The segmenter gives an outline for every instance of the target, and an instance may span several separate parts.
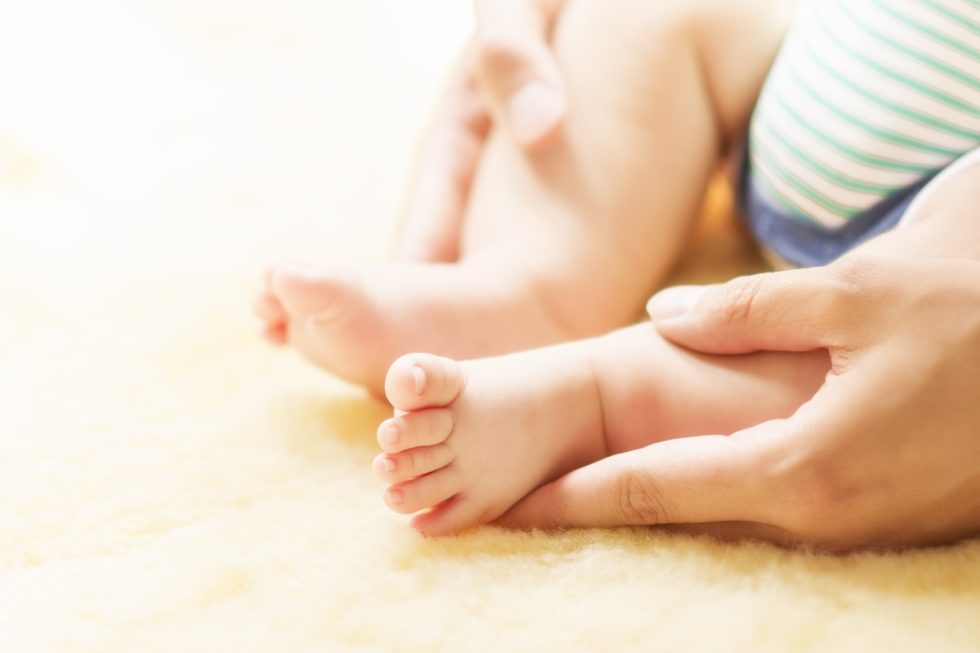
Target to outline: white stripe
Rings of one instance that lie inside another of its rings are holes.
[[[899,59],[893,55],[889,56],[868,36],[860,25],[855,25],[840,8],[839,2],[823,4],[827,8],[822,14],[829,27],[834,31],[838,40],[880,66],[914,80],[920,84],[948,94],[971,106],[980,106],[980,92],[972,89],[950,78],[939,74],[929,67],[907,58]],[[867,74],[885,77],[883,73],[867,68]],[[836,47],[828,42],[827,47]]]
[[[754,173],[759,175],[783,197],[785,201],[796,207],[804,215],[812,219],[819,224],[829,228],[836,228],[847,222],[846,218],[828,210],[794,189],[779,178],[764,161],[761,157],[753,156],[751,162]]]
[[[910,91],[907,86],[870,70],[868,75],[862,75],[859,79],[861,86],[889,101],[902,105],[967,130],[980,133],[980,116],[974,116],[923,94]],[[936,45],[888,15],[881,12],[879,24],[883,25],[879,31],[886,33],[896,40],[945,63],[954,55],[964,58],[953,50]],[[853,60],[828,43],[821,53],[826,64],[850,79],[856,79]],[[901,57],[903,62],[908,55],[897,55],[892,49],[882,45],[880,56],[875,56],[876,60]],[[980,63],[975,64],[971,62],[971,66],[962,72],[980,80]],[[933,76],[941,76],[940,72],[934,72]],[[901,65],[896,63],[894,67],[900,69]],[[864,6],[858,2],[855,7]],[[963,83],[956,81],[959,86]]]
[[[786,173],[812,189],[816,193],[838,204],[842,204],[856,211],[874,205],[884,195],[876,193],[864,192],[847,189],[813,171],[773,139],[762,129],[756,129],[753,135],[757,141],[763,144],[773,158]]]
[[[822,225],[832,228],[879,201],[884,195],[917,182],[921,174],[885,170],[847,158],[798,125],[800,121],[865,155],[930,169],[941,169],[980,143],[980,115],[948,105],[888,76],[893,73],[963,102],[973,108],[980,107],[980,89],[915,59],[916,54],[929,57],[980,82],[980,61],[923,34],[872,3],[843,0],[805,0],[767,80],[753,118],[749,140],[758,146],[751,153],[751,164],[774,197]],[[920,2],[905,0],[889,3],[888,8],[968,46],[980,48],[980,38]],[[958,154],[940,155],[884,140],[836,116],[835,111],[882,131],[953,151]],[[902,111],[906,109],[966,131],[976,132],[978,137],[959,136],[903,116],[879,104],[876,97]],[[880,192],[855,191],[816,172],[805,159],[853,180],[886,187]],[[961,3],[945,3],[955,11],[980,25],[980,11]],[[868,25],[895,44],[887,45],[869,33]],[[841,206],[842,215],[820,204],[825,201]],[[794,149],[806,153],[805,158],[794,154]],[[804,84],[820,99],[803,90]],[[793,186],[802,183],[804,193]],[[783,180],[777,166],[790,181]]]
[[[849,88],[816,64],[810,63],[801,73],[814,88],[819,88],[827,101],[838,107],[845,108],[849,112],[876,126],[926,143],[959,151],[969,149],[974,143],[973,139],[957,136],[897,115],[873,102]],[[826,62],[844,76],[853,76],[853,70],[864,65],[837,49],[827,53]],[[885,81],[870,70],[868,75],[860,77],[862,85],[870,81]],[[903,96],[897,103],[901,104],[905,97],[912,94],[903,88]]]
[[[834,150],[799,126],[775,103],[771,103],[766,109],[764,124],[768,124],[785,138],[820,162],[850,177],[864,182],[897,188],[902,188],[911,184],[918,179],[919,175],[915,173],[882,169],[852,160]]]
[[[918,2],[894,2],[894,0],[886,0],[905,13],[909,18],[945,35],[952,39],[977,50],[977,38],[976,34],[962,26],[957,22],[941,15],[931,8]],[[980,24],[980,13],[970,8],[963,2],[946,2],[940,3],[955,12],[973,20],[975,24]]]
[[[789,75],[779,82],[784,82],[781,88],[773,88],[773,92],[780,91],[783,99],[791,111],[826,133],[834,134],[854,148],[871,156],[876,156],[911,165],[921,165],[933,168],[940,167],[948,163],[951,157],[919,151],[902,145],[882,140],[865,131],[846,122],[813,100],[802,90],[798,88],[796,80]]]
[[[912,50],[925,54],[976,79],[980,76],[980,60],[965,54],[953,47],[925,34],[890,14],[876,8],[872,16],[866,16],[871,13],[869,4],[859,2],[850,5],[852,13],[860,17],[865,23],[874,27],[874,31],[889,38],[899,46],[906,45]],[[935,16],[934,11],[914,2],[907,10],[898,12],[904,14],[913,22],[924,23],[923,15]],[[963,44],[977,49],[976,35],[972,37]],[[945,30],[935,30],[947,35]]]

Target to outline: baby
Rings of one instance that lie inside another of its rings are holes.
[[[487,140],[463,224],[458,260],[445,263],[403,263],[362,270],[315,270],[287,266],[272,271],[257,306],[271,340],[291,343],[315,364],[387,396],[397,412],[379,427],[375,471],[388,485],[384,501],[426,534],[445,534],[495,520],[539,485],[595,460],[663,440],[699,434],[725,435],[764,421],[788,416],[817,390],[831,371],[825,351],[706,357],[668,344],[650,324],[626,326],[681,253],[708,179],[725,153],[743,149],[738,186],[747,222],[763,248],[779,265],[820,265],[852,252],[889,256],[954,256],[964,227],[948,210],[965,193],[955,174],[971,164],[980,136],[980,10],[963,0],[894,3],[816,0],[800,6],[787,33],[793,6],[778,0],[667,2],[579,0],[566,6],[551,38],[567,89],[570,108],[562,132],[546,146],[526,155],[496,131]]]

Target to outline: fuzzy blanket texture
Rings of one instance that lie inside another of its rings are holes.
[[[370,467],[376,427],[387,407],[261,340],[249,305],[266,263],[282,259],[334,264],[380,262],[389,248],[418,137],[450,66],[472,26],[469,4],[439,0],[144,0],[140,2],[39,0],[0,3],[0,602],[0,651],[7,653],[90,651],[780,651],[980,651],[980,541],[915,552],[831,557],[752,544],[734,545],[637,529],[518,533],[484,527],[455,538],[424,540],[384,507]],[[709,224],[699,235],[699,255],[684,263],[681,279],[714,279],[756,268],[759,262]]]

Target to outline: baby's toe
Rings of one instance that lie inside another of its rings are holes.
[[[452,433],[455,425],[455,414],[450,409],[428,409],[410,413],[406,413],[384,421],[379,426],[377,434],[378,443],[385,452],[394,453],[416,447],[435,445],[447,440]]]
[[[395,454],[381,454],[375,458],[373,465],[374,470],[383,481],[393,484],[427,474],[442,468],[451,463],[454,458],[454,454],[451,448],[445,444],[439,444],[432,446],[414,448]]]
[[[253,304],[253,308],[256,314],[267,323],[274,324],[282,323],[288,318],[281,304],[276,297],[266,290],[262,290],[258,294]]]
[[[410,514],[429,507],[434,506],[452,497],[462,489],[462,476],[453,464],[431,473],[390,487],[385,491],[384,502],[394,511],[405,514]]]
[[[385,382],[385,394],[395,408],[405,411],[416,410],[420,408],[447,405],[455,400],[465,385],[466,379],[465,370],[461,364],[448,358],[427,354],[407,354],[398,359],[390,366]]]
[[[437,506],[433,510],[414,516],[411,521],[412,526],[427,536],[441,536],[457,533],[483,522],[483,515],[479,505],[462,494],[455,497]]]
[[[289,340],[287,323],[281,323],[279,324],[266,324],[263,328],[262,333],[265,338],[274,344],[281,345],[286,344]]]
[[[287,316],[278,300],[267,291],[260,291],[253,305],[254,311],[263,322],[263,335],[269,340],[277,344],[284,344],[287,340]]]
[[[287,314],[295,318],[313,316],[330,317],[339,312],[342,313],[358,295],[357,284],[352,272],[344,270],[322,270],[295,265],[281,265],[271,271],[269,280],[271,294],[276,297]]]

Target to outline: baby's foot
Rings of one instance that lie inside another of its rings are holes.
[[[494,521],[521,498],[541,484],[606,455],[599,397],[586,345],[575,343],[493,358],[462,363],[429,354],[408,354],[393,363],[385,381],[386,395],[397,411],[395,417],[380,424],[377,438],[384,452],[373,461],[374,471],[389,485],[383,499],[393,511],[409,514],[430,508],[412,519],[412,525],[427,535],[441,535],[460,531],[472,525]]]
[[[401,353],[420,350],[467,358],[497,354],[565,340],[580,334],[569,334],[547,315],[530,289],[508,283],[502,274],[450,264],[408,264],[384,266],[367,270],[320,270],[294,266],[281,266],[272,271],[256,303],[256,310],[265,323],[265,335],[275,343],[290,342],[306,357],[332,373],[381,393],[385,371]]]

